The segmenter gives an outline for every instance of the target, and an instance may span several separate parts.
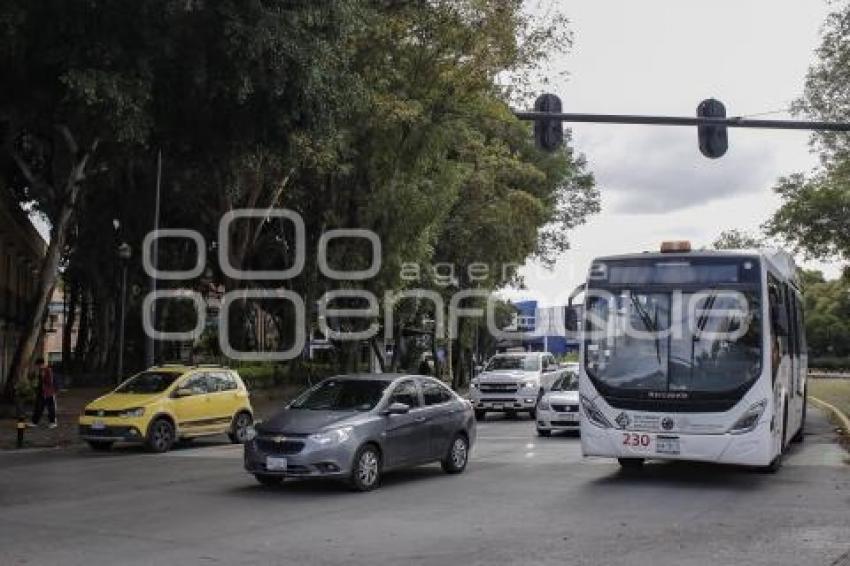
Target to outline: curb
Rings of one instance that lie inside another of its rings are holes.
[[[843,429],[845,434],[850,435],[850,418],[834,405],[812,396],[808,396],[808,400],[813,402],[820,407],[829,411],[834,415]]]

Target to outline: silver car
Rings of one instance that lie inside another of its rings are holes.
[[[580,431],[580,421],[578,381],[577,373],[567,373],[554,382],[551,389],[543,395],[538,404],[536,415],[537,433],[542,436],[550,436],[553,431]]]
[[[394,374],[363,374],[328,378],[305,392],[269,420],[259,423],[249,434],[250,440],[244,444],[244,466],[262,485],[277,485],[286,477],[305,478],[333,478],[347,480],[356,490],[367,491],[376,488],[384,471],[439,461],[447,473],[460,473],[465,469],[476,434],[474,413],[471,405],[439,381],[425,376]]]

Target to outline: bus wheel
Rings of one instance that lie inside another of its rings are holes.
[[[807,385],[804,389],[804,396],[802,413],[800,426],[797,432],[792,439],[792,443],[802,443],[804,440],[804,432],[807,414]]]
[[[644,462],[644,458],[618,458],[618,461],[621,467],[625,470],[639,470],[643,468]]]

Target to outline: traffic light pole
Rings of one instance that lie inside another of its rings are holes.
[[[517,111],[513,113],[518,119],[532,121],[547,120],[576,123],[597,123],[674,126],[723,126],[731,128],[746,128],[850,132],[850,122],[837,122],[778,120],[748,119],[739,117],[715,118],[671,116],[629,115],[607,114],[567,113],[558,113],[531,111]]]

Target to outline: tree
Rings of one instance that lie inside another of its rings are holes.
[[[712,247],[717,250],[725,250],[756,249],[766,246],[766,241],[762,236],[748,232],[736,229],[730,229],[722,232],[712,244]]]
[[[818,170],[808,175],[799,173],[781,179],[774,189],[782,200],[782,205],[765,226],[767,233],[782,239],[798,250],[813,258],[850,260],[850,233],[847,229],[846,219],[850,210],[850,139],[846,134],[834,132],[818,132],[812,136],[812,146],[820,154],[821,164]],[[817,51],[817,62],[812,65],[807,75],[803,97],[795,103],[795,112],[817,120],[850,120],[850,24],[850,3],[841,3],[826,21],[821,44]]]

